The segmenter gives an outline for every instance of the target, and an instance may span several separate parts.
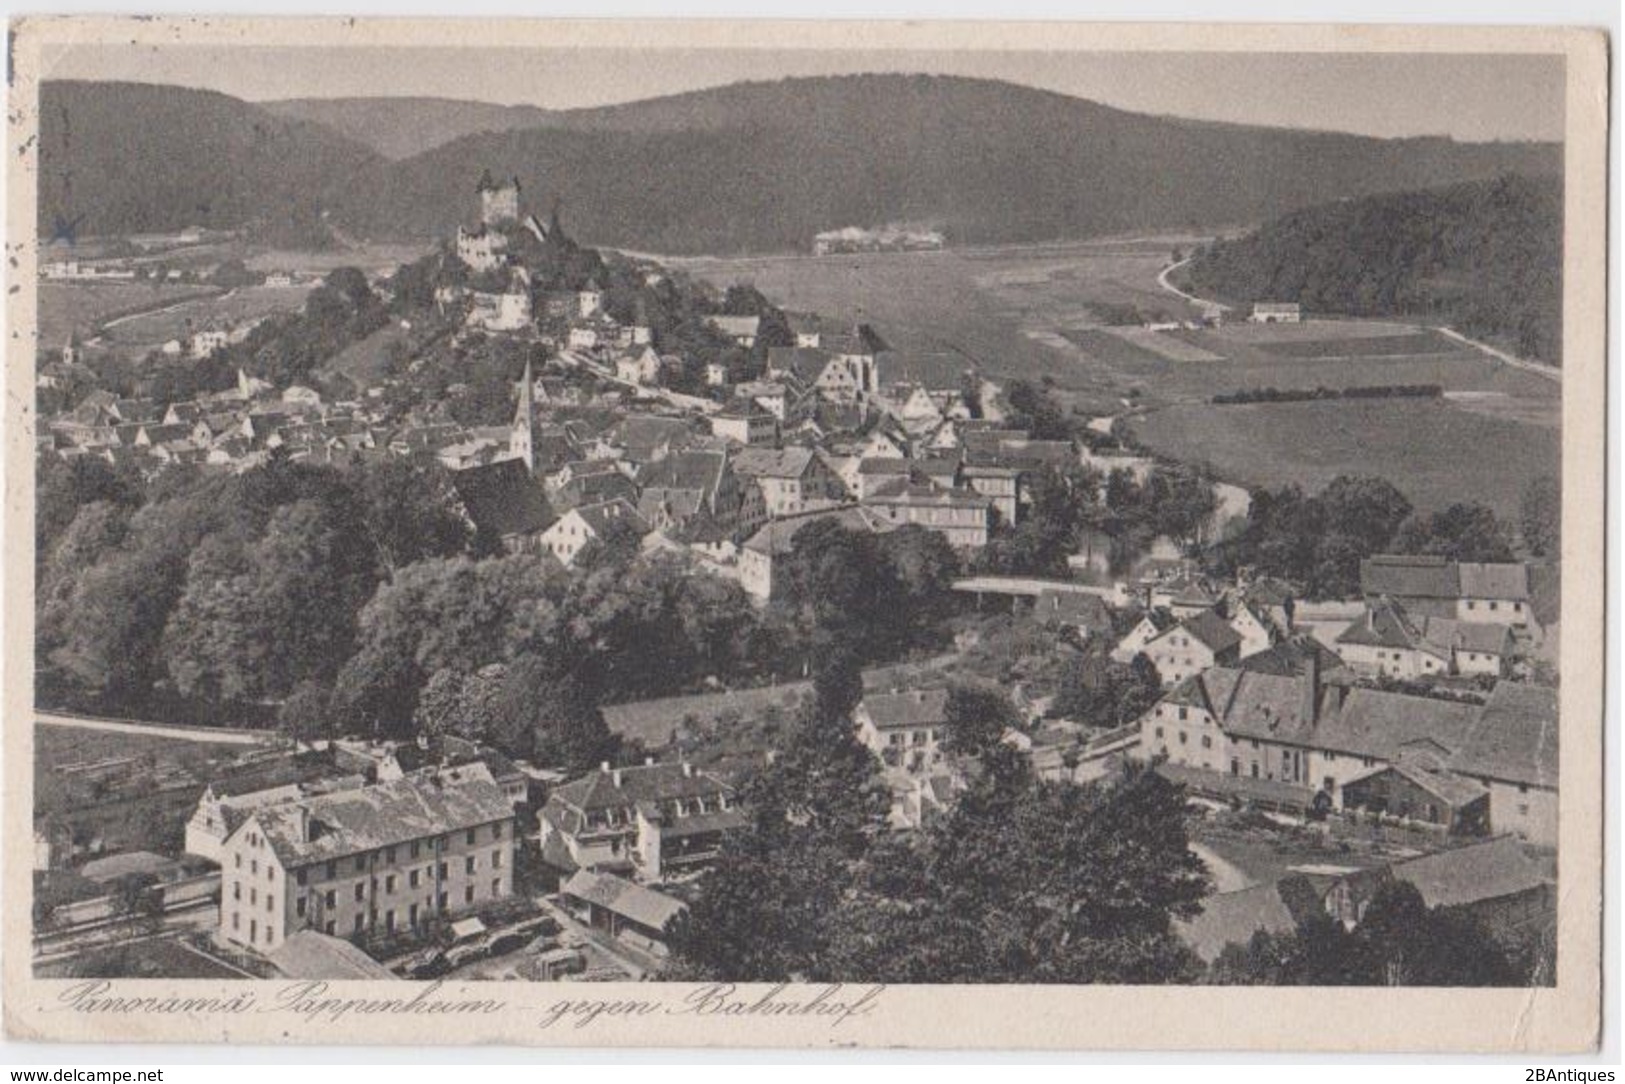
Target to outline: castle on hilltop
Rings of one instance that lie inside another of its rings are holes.
[[[521,184],[515,176],[501,183],[494,180],[489,170],[484,170],[476,187],[480,200],[480,223],[472,230],[459,225],[456,241],[457,257],[474,272],[487,272],[502,267],[507,261],[509,238],[504,229],[519,223],[540,241],[546,242],[547,230],[534,215],[521,215]]]

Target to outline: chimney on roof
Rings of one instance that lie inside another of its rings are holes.
[[[606,760],[601,762],[600,767],[600,771],[603,773],[609,773],[611,770],[611,765],[609,761]]]
[[[650,755],[646,755],[644,759],[644,766],[653,766],[655,763],[655,758]]]
[[[303,803],[295,806],[296,827],[297,837],[300,842],[311,842],[311,819],[309,809]]]
[[[620,788],[622,785],[622,773],[620,769],[615,769],[612,773],[612,778],[613,784],[616,788]]]
[[[1304,674],[1300,681],[1304,701],[1299,710],[1304,723],[1313,724],[1317,721],[1320,698],[1321,678],[1319,649],[1312,643],[1307,646],[1307,661]]]
[[[693,765],[689,762],[685,761],[681,763],[684,776],[690,778],[693,776]]]

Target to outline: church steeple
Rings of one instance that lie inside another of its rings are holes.
[[[510,456],[524,460],[528,472],[535,474],[534,440],[535,416],[534,403],[534,385],[531,360],[527,359],[520,388],[514,421],[510,433]]]

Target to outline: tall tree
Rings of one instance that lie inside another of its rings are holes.
[[[1551,474],[1534,477],[1526,486],[1520,502],[1520,522],[1524,543],[1532,554],[1539,556],[1557,556],[1560,551],[1561,525],[1561,485]]]

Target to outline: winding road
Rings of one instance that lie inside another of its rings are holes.
[[[1230,311],[1231,307],[1213,300],[1201,298],[1181,290],[1170,282],[1168,276],[1174,271],[1190,263],[1195,257],[1190,256],[1170,264],[1159,273],[1156,280],[1159,287],[1199,307],[1216,309],[1220,311]]]

